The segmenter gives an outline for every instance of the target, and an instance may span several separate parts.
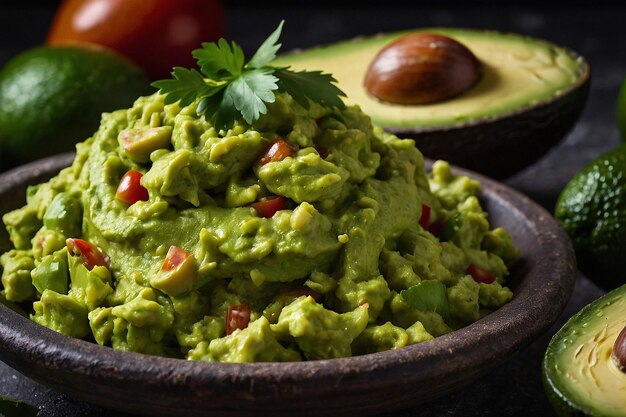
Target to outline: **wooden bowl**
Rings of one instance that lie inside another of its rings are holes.
[[[455,172],[469,175],[483,182],[481,199],[492,224],[507,227],[523,256],[513,269],[508,283],[516,295],[510,302],[488,316],[464,328],[430,341],[396,350],[348,358],[307,362],[239,364],[197,362],[118,351],[56,333],[31,321],[8,306],[0,303],[0,359],[29,377],[73,397],[113,409],[152,416],[221,416],[356,415],[360,416],[404,408],[445,395],[478,378],[527,345],[544,332],[559,316],[572,292],[575,279],[574,253],[567,237],[549,213],[528,198],[504,185],[479,175],[455,168]],[[66,154],[32,163],[0,175],[0,213],[24,205],[25,186],[43,181],[71,162],[72,156]],[[2,227],[1,249],[9,248],[8,238]]]

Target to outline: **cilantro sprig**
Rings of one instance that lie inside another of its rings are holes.
[[[342,109],[346,107],[341,98],[346,96],[335,84],[336,80],[332,75],[321,71],[293,71],[288,67],[276,67],[271,65],[281,45],[278,41],[285,21],[281,21],[278,27],[261,45],[252,57],[246,62],[242,48],[235,42],[228,43],[223,37],[216,43],[203,43],[202,48],[192,51],[200,70],[175,67],[172,73],[173,79],[157,81],[151,84],[165,94],[165,103],[170,104],[180,101],[180,106],[186,106],[200,99],[197,111],[218,130],[225,129],[241,117],[249,124],[255,123],[261,115],[267,113],[267,103],[275,102],[275,91],[285,92],[291,95],[296,102],[308,110],[311,101],[327,106]]]

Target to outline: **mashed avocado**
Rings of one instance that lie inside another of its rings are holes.
[[[105,114],[98,132],[77,147],[75,162],[48,182],[28,188],[27,205],[3,216],[15,249],[1,256],[3,296],[10,301],[32,304],[31,319],[64,334],[125,350],[197,360],[242,362],[326,359],[388,350],[426,341],[471,323],[510,300],[513,293],[503,285],[509,266],[519,255],[503,228],[491,229],[477,198],[481,185],[472,179],[453,175],[447,162],[437,162],[427,177],[422,156],[411,140],[402,140],[375,127],[359,108],[331,109],[314,104],[306,110],[286,94],[278,94],[265,115],[250,127],[242,122],[219,132],[196,112],[198,106],[165,105],[161,94],[139,98],[131,109]]]

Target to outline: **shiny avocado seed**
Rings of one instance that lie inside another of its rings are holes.
[[[480,78],[481,72],[480,62],[468,48],[456,40],[443,35],[424,33],[413,33],[400,38],[383,48],[373,60],[367,71],[364,82],[366,88],[371,95],[385,102],[404,105],[416,105],[438,102],[458,95],[475,85]]]
[[[626,325],[621,331],[618,336],[613,347],[612,355],[611,356],[613,361],[619,370],[626,374]]]

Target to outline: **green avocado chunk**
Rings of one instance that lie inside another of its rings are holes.
[[[626,325],[626,284],[594,301],[572,317],[553,337],[546,351],[543,362],[543,375],[545,389],[552,404],[559,415],[567,416],[622,417],[626,408],[626,372],[620,370],[612,358],[612,354],[617,337]]]
[[[80,338],[85,337],[90,331],[88,321],[88,310],[86,306],[70,296],[62,294],[49,290],[44,290],[39,300],[33,303],[34,314],[30,318],[36,322],[60,333],[70,336]]]
[[[358,307],[353,311],[341,314],[326,309],[321,305],[317,303],[310,297],[301,297],[282,310],[277,324],[273,326],[273,330],[283,337],[291,337],[308,359],[327,359],[351,356],[351,343],[365,328],[368,322],[368,313],[366,307]]]
[[[47,209],[43,217],[43,223],[46,228],[50,230],[55,230],[59,232],[63,235],[69,238],[79,236],[81,231],[82,215],[82,207],[77,198],[69,193],[61,192],[54,197]]]
[[[280,362],[297,361],[301,359],[300,355],[297,351],[283,347],[276,339],[269,323],[265,317],[261,317],[242,330],[238,330],[226,337],[214,339],[210,343],[201,342],[193,349],[188,354],[189,359],[196,360],[231,362]]]
[[[3,293],[4,297],[9,301],[20,302],[34,298],[35,293],[31,278],[31,272],[34,268],[34,260],[30,251],[20,250],[15,249],[0,255],[0,264],[3,269],[1,277],[1,281],[4,288]]]
[[[46,290],[50,290],[62,294],[67,294],[68,290],[69,273],[68,268],[67,253],[67,249],[64,248],[42,258],[41,260],[31,272],[32,282],[38,292],[42,293]]]

